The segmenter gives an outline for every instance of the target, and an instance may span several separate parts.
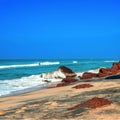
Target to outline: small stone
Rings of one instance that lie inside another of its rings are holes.
[[[45,105],[57,106],[59,104],[56,102],[49,102],[45,103]]]
[[[16,113],[22,113],[26,111],[24,109],[20,109],[15,112]]]
[[[36,107],[41,106],[38,104],[34,104],[31,106]]]
[[[20,109],[25,110],[27,109],[27,107],[23,107]]]
[[[50,105],[52,103],[50,102],[46,102],[45,105]]]
[[[30,118],[26,118],[23,120],[33,120]]]
[[[50,106],[58,106],[58,103],[54,102],[50,104],[52,105]]]
[[[4,111],[0,111],[0,115],[4,115],[6,113]]]

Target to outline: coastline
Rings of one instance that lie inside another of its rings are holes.
[[[9,94],[0,96],[0,98],[8,97],[13,96],[15,96],[27,93],[39,90],[44,90],[57,84],[61,82],[61,80],[58,80],[58,83],[57,81],[55,82],[46,83],[48,82],[45,83],[47,84],[35,86],[30,88],[27,88],[23,90],[14,91]]]
[[[37,87],[38,90],[40,85],[41,88],[43,85],[47,83],[43,81],[45,79],[42,77],[40,77],[40,75],[45,73],[46,75],[44,76],[48,78],[47,81],[53,82],[56,80],[50,80],[51,76],[52,77],[56,79],[57,75],[61,73],[57,72],[55,73],[56,75],[54,76],[54,73],[52,76],[52,72],[56,71],[59,67],[64,65],[65,66],[73,70],[77,75],[78,76],[82,76],[83,73],[86,72],[98,73],[100,68],[102,68],[99,66],[110,67],[111,67],[111,62],[113,62],[113,60],[111,61],[110,59],[109,62],[106,58],[106,60],[80,60],[76,59],[66,60],[61,60],[57,59],[59,60],[31,60],[18,60],[20,61],[15,60],[9,61],[10,60],[4,61],[3,60],[0,64],[1,69],[0,70],[0,92],[0,96],[7,96],[18,93],[23,93],[21,92],[32,90]],[[56,64],[56,62],[59,62],[59,64]],[[44,65],[39,65],[38,63],[42,64]],[[51,73],[49,74],[47,76],[47,73]],[[63,75],[62,77],[61,81],[63,79]]]
[[[41,90],[37,90],[29,92],[11,96],[0,98],[0,119],[30,119],[28,120],[37,119],[96,119],[98,120],[103,119],[105,120],[109,118],[114,119],[120,119],[119,115],[120,113],[120,101],[119,103],[120,97],[120,79],[108,80],[103,79],[99,80],[93,80],[90,82],[86,82],[87,84],[91,84],[94,86],[90,88],[80,89],[73,89],[74,86],[80,84],[85,84],[84,80],[83,82],[79,81],[72,84],[64,87],[50,88],[45,89]],[[99,108],[93,109],[94,110],[80,108],[75,110],[69,111],[67,109],[74,106],[81,102],[89,99],[93,97],[96,97],[105,98],[113,102],[112,103],[111,105],[107,105]]]

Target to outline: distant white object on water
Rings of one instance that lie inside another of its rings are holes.
[[[73,61],[74,64],[79,63],[77,61]]]
[[[42,62],[40,63],[38,64],[43,66],[44,65],[57,65],[61,63],[59,62]]]

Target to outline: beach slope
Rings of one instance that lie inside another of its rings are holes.
[[[38,90],[18,95],[0,98],[0,119],[20,119],[29,120],[48,119],[52,120],[57,119],[79,119],[88,120],[92,119],[99,120],[107,120],[105,119],[114,120],[119,120],[120,118],[120,79],[113,79],[115,80],[109,79],[107,80],[103,79],[99,79],[97,80],[93,80],[90,82],[75,82],[74,84],[63,87],[51,88],[46,89],[42,90]],[[92,100],[93,98],[97,98],[104,99],[109,101],[109,104],[103,104],[100,106],[98,105],[99,101],[98,102],[96,108],[93,109],[92,107],[90,108],[87,104],[85,105],[79,106],[74,109],[69,109],[75,106],[85,102],[86,101]],[[77,85],[81,85],[84,84],[89,84],[92,86],[90,87],[82,87],[78,89],[74,88]]]

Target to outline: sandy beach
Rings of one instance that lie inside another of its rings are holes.
[[[0,98],[0,119],[14,119],[35,120],[41,120],[48,119],[52,120],[57,119],[61,119],[88,120],[107,120],[105,119],[114,120],[119,120],[120,118],[120,79],[116,79],[112,80],[112,79],[108,80],[102,79],[94,80],[90,81],[92,82],[75,82],[74,84],[63,87],[51,88],[46,89],[42,90],[38,90],[18,95]],[[112,102],[110,105],[105,105],[95,109],[91,109],[86,107],[80,107],[76,109],[72,110],[68,110],[68,108],[70,108],[74,106],[90,99],[95,98],[93,97],[103,98],[108,100]],[[83,88],[79,89],[71,88],[73,87],[80,84],[90,84],[94,86],[89,88]]]

